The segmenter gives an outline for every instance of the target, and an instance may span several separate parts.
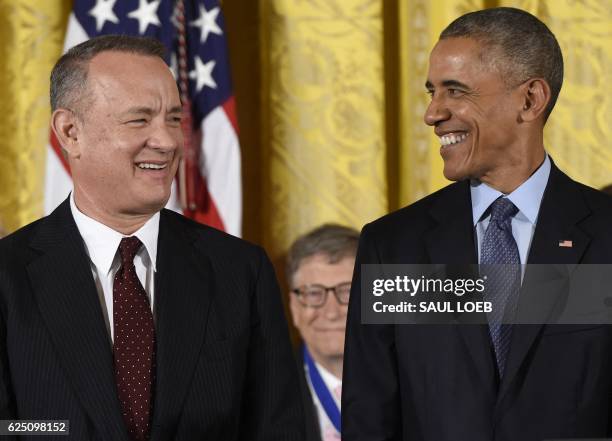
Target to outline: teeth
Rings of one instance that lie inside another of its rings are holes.
[[[444,146],[455,144],[464,140],[468,135],[464,133],[460,135],[445,135],[439,138],[440,140],[441,145]]]
[[[138,166],[139,168],[144,169],[151,169],[158,170],[162,169],[166,167],[166,165],[162,165],[149,163],[139,163]]]

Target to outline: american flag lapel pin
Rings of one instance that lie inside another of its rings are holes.
[[[571,240],[560,240],[558,244],[559,247],[570,248],[574,247],[573,246],[573,241]]]

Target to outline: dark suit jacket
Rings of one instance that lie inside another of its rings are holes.
[[[163,209],[160,218],[155,296],[157,367],[151,437],[152,441],[173,440],[283,440],[303,440],[302,407],[299,398],[298,378],[273,267],[262,249]],[[49,216],[27,226],[0,242],[0,419],[61,419],[70,421],[70,436],[60,439],[126,441],[128,437],[122,418],[114,380],[111,342],[104,323],[100,304],[83,242],[70,211],[69,202],[65,202]],[[39,441],[46,437],[30,437]]]
[[[360,265],[366,263],[477,264],[469,184],[459,181],[410,206],[367,225],[362,231],[349,306],[343,384],[343,441],[383,440],[438,441],[539,441],[545,439],[603,437],[612,433],[611,405],[612,397],[612,334],[608,325],[515,325],[504,378],[499,381],[487,325],[360,325]],[[527,263],[612,263],[612,202],[608,196],[573,181],[552,165]],[[557,300],[553,296],[544,303],[544,312],[553,308]],[[559,247],[559,240],[573,240],[573,247]]]
[[[305,433],[305,441],[321,441],[321,435],[320,426],[317,409],[307,380],[302,351],[301,350],[297,352],[296,357],[299,373],[300,371],[299,381],[303,407],[304,411]]]

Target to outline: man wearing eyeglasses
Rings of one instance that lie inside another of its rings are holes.
[[[341,391],[346,317],[359,234],[353,229],[337,225],[328,224],[317,228],[297,239],[289,250],[287,262],[287,276],[291,287],[290,298],[290,308],[293,322],[305,343],[299,353],[299,360],[304,372],[302,387],[306,420],[306,441],[327,441],[340,440],[340,395]]]

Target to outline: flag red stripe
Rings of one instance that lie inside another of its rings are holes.
[[[235,103],[235,99],[233,95],[229,99],[224,102],[222,106],[231,124],[237,136],[239,132],[236,113]]]
[[[215,203],[210,194],[206,184],[203,179],[198,179],[197,186],[197,190],[198,198],[202,198],[205,202],[202,204],[197,204],[203,208],[199,210],[183,210],[184,215],[198,222],[203,223],[223,231],[226,231],[225,226],[221,218]]]

